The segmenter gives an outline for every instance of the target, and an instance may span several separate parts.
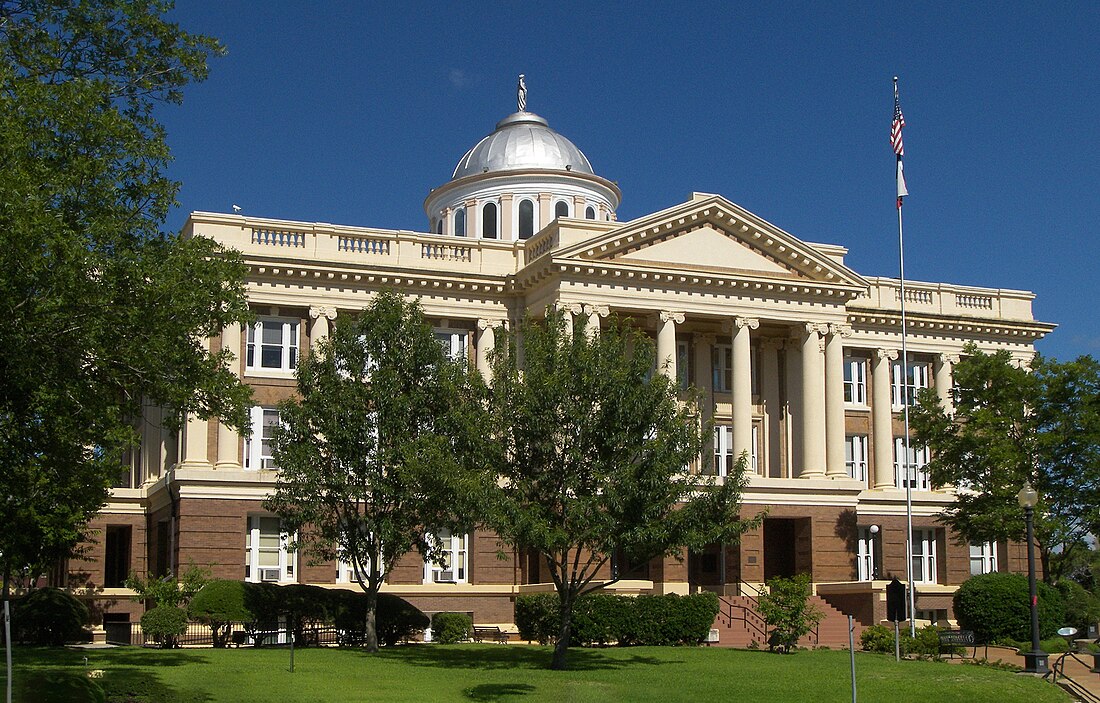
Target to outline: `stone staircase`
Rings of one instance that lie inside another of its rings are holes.
[[[757,598],[750,596],[720,596],[720,609],[712,628],[718,632],[718,642],[709,642],[710,646],[749,648],[754,640],[760,648],[767,648],[767,624],[756,608]],[[801,647],[827,646],[833,648],[848,648],[848,627],[847,616],[817,596],[810,596],[809,603],[825,614],[816,630],[798,641]],[[860,635],[865,627],[858,620],[854,622],[857,647]]]

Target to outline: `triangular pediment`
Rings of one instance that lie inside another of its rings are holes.
[[[792,279],[816,283],[867,288],[867,282],[842,263],[839,256],[830,256],[826,251],[839,248],[807,243],[718,195],[697,195],[686,203],[625,223],[620,227],[555,252],[555,258],[569,258],[671,270],[680,270],[776,279]]]

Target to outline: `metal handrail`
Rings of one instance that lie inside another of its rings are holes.
[[[1078,657],[1076,651],[1066,651],[1059,656],[1051,669],[1043,678],[1050,678],[1051,683],[1058,684],[1080,699],[1085,703],[1100,703],[1100,698],[1065,673],[1065,660],[1067,656],[1072,658],[1087,668],[1091,668],[1089,664]],[[1059,683],[1059,676],[1064,680]]]

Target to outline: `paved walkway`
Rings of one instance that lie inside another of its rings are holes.
[[[1064,659],[1064,674],[1073,680],[1072,681],[1085,689],[1100,700],[1100,674],[1090,672],[1092,664],[1092,654],[1078,654],[1076,658],[1068,654]],[[1024,657],[1018,654],[1014,648],[991,647],[987,649],[983,647],[977,647],[977,657],[987,657],[990,661],[1002,661],[1024,667]],[[1056,664],[1063,657],[1060,653],[1050,655],[1050,666],[1053,670]],[[1054,679],[1052,674],[1048,679]]]

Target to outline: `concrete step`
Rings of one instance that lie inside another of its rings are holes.
[[[764,620],[755,609],[753,599],[743,596],[724,596],[720,605],[720,611],[712,627],[718,631],[718,641],[711,646],[747,648],[755,641],[758,647],[764,648],[768,645]],[[816,595],[811,597],[809,602],[824,615],[815,632],[800,639],[799,645],[804,647],[821,646],[844,648],[848,646],[848,617]],[[856,642],[865,627],[859,622],[854,622]]]

